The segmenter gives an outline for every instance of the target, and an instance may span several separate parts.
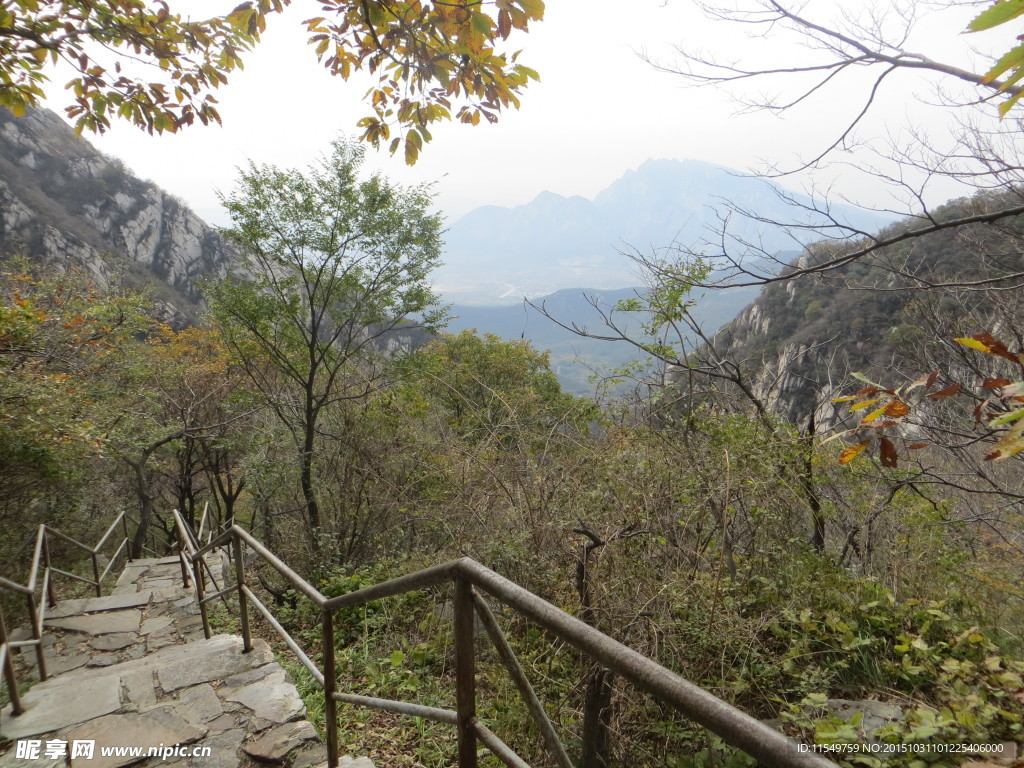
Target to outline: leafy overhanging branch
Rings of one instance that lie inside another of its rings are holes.
[[[0,7],[0,104],[20,116],[47,96],[49,73],[61,61],[76,73],[66,86],[74,100],[66,110],[78,131],[104,132],[114,119],[125,119],[151,133],[174,132],[197,121],[203,124],[221,121],[214,94],[243,63],[243,56],[259,43],[270,19],[292,4],[292,0],[247,0],[229,13],[194,22],[163,0],[150,4],[142,0],[15,0]],[[495,122],[503,109],[518,108],[522,92],[539,74],[517,61],[520,53],[498,50],[516,32],[527,32],[530,23],[543,19],[543,0],[496,0],[492,3],[388,0],[320,0],[321,15],[304,21],[310,44],[327,71],[347,81],[358,70],[378,75],[378,83],[365,94],[374,112],[358,122],[364,139],[375,145],[391,139],[392,129],[402,132],[389,145],[392,154],[404,143],[405,161],[413,164],[430,136],[431,124],[453,118],[464,123]]]

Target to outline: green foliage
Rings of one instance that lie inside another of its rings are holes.
[[[266,15],[284,9],[281,0],[259,0],[248,14],[242,6],[229,14],[197,22],[172,11],[166,3],[155,9],[140,0],[106,0],[102,2],[37,2],[33,0],[16,0],[0,9],[0,103],[19,115],[44,99],[48,71],[61,60],[71,63],[75,74],[67,85],[75,99],[67,114],[77,120],[77,130],[101,131],[110,126],[110,117],[124,118],[151,132],[174,131],[199,119],[203,124],[219,120],[211,92],[227,80],[227,75],[241,66],[241,53],[255,45],[264,29]],[[136,57],[162,71],[163,75],[132,75],[132,65],[121,65]],[[119,54],[115,65],[110,70],[94,56],[96,43]]]
[[[1008,93],[1008,97],[999,107],[1000,115],[1006,115],[1024,94],[1019,87],[1019,83],[1024,77],[1024,46],[1017,45],[1001,56],[995,64],[983,77],[983,83],[996,83],[1000,91]],[[967,31],[978,32],[992,29],[1008,23],[1024,15],[1024,6],[1017,0],[997,0],[994,4],[974,19],[969,25]],[[998,78],[1008,73],[1004,80],[996,82]]]
[[[364,150],[337,140],[330,155],[304,173],[253,164],[241,173],[238,190],[223,200],[235,226],[225,233],[239,244],[249,261],[252,275],[209,287],[216,314],[236,348],[265,356],[286,376],[303,384],[323,368],[330,371],[412,313],[428,313],[428,321],[437,317],[429,311],[438,303],[426,283],[428,273],[438,263],[440,252],[440,220],[429,212],[430,196],[424,187],[404,191],[376,175],[364,181],[358,178],[364,158]]]
[[[258,44],[268,22],[292,2],[288,0],[258,0],[241,4],[229,13],[195,21],[162,2],[153,7],[141,0],[62,1],[15,0],[0,7],[0,103],[19,115],[45,98],[48,73],[60,60],[71,65],[75,74],[67,85],[75,100],[67,111],[79,130],[104,131],[112,118],[123,118],[151,132],[174,132],[198,119],[203,124],[220,121],[213,94],[242,63],[244,54]],[[499,0],[493,9],[482,3],[330,0],[320,3],[320,16],[304,21],[314,52],[330,73],[346,80],[357,70],[378,75],[378,83],[367,95],[374,113],[358,122],[373,145],[390,138],[391,125],[404,131],[405,160],[414,164],[434,122],[452,118],[453,102],[461,104],[454,118],[475,125],[483,118],[494,123],[501,109],[519,106],[519,95],[538,73],[517,62],[518,54],[496,50],[516,30],[527,31],[529,22],[543,18],[543,0]],[[115,56],[112,67],[93,53],[98,45]],[[403,142],[400,136],[390,144],[394,153]],[[138,75],[137,62],[153,65]]]
[[[706,282],[712,271],[711,265],[702,258],[653,258],[643,264],[649,282],[646,293],[641,297],[620,301],[614,311],[639,314],[645,339],[634,342],[642,351],[661,361],[671,364],[682,364],[687,355],[686,345],[687,331],[692,322],[691,311],[696,305],[698,298],[692,294],[693,288]]]
[[[770,631],[790,646],[782,661],[787,675],[805,677],[812,672],[813,691],[785,708],[782,719],[796,727],[801,738],[818,744],[861,743],[869,736],[885,744],[990,743],[1021,739],[1024,705],[1021,699],[1023,663],[1004,657],[984,632],[956,617],[956,605],[944,602],[909,600],[898,603],[889,592],[865,585],[851,585],[855,588],[843,602],[784,613]],[[825,697],[862,698],[867,690],[884,690],[904,708],[900,720],[866,730],[859,722],[842,719],[824,710]],[[909,751],[886,754],[885,765],[915,765],[922,760],[927,764],[955,765],[964,757],[938,751]],[[847,764],[876,766],[884,763],[865,754],[848,757]],[[854,606],[862,598],[875,598]]]
[[[415,326],[406,317],[417,313],[428,328],[438,321],[437,301],[426,280],[440,253],[440,219],[429,211],[430,197],[426,188],[403,190],[380,177],[358,178],[365,150],[340,141],[333,143],[332,154],[305,172],[254,165],[242,172],[238,191],[223,199],[235,225],[227,234],[239,245],[249,264],[248,276],[206,286],[215,315],[237,361],[280,424],[290,433],[303,501],[308,546],[312,552],[320,551],[322,537],[336,554],[354,529],[365,525],[363,484],[358,484],[355,499],[347,495],[332,520],[324,518],[334,499],[323,490],[324,475],[318,471],[317,444],[328,418],[345,435],[363,434],[348,408],[375,390],[388,360],[382,349]],[[342,454],[345,471],[357,470],[363,443]]]
[[[527,31],[529,23],[543,18],[544,0],[499,0],[493,4],[478,2],[357,2],[353,0],[327,0],[320,4],[325,15],[306,21],[311,43],[327,70],[346,79],[361,68],[378,75],[378,82],[367,94],[375,113],[360,120],[364,139],[376,145],[389,140],[392,154],[403,145],[406,163],[414,163],[425,142],[431,139],[430,127],[436,122],[452,118],[453,101],[464,101],[453,117],[463,123],[496,122],[501,109],[519,106],[519,96],[531,80],[539,79],[537,72],[517,62],[520,52],[506,53],[497,49],[516,30]],[[391,130],[396,124],[405,134],[391,139]]]
[[[528,435],[544,438],[553,428],[582,428],[597,414],[588,403],[563,393],[556,376],[549,366],[547,353],[537,351],[526,341],[503,341],[493,334],[477,335],[469,330],[456,335],[444,334],[427,345],[408,361],[407,374],[414,390],[439,403],[446,413],[451,426],[461,438],[474,443],[494,438],[500,442]]]
[[[73,271],[51,277],[38,277],[21,270],[0,272],[0,386],[0,445],[9,462],[35,465],[46,474],[57,469],[58,456],[69,458],[76,452],[94,453],[102,449],[110,415],[95,403],[105,374],[116,367],[118,354],[146,324],[139,298],[105,293]]]

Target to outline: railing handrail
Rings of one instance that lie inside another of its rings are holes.
[[[94,587],[98,597],[102,594],[101,584],[129,542],[127,522],[129,518],[126,512],[122,511],[104,533],[97,544],[91,547],[43,522],[38,526],[27,583],[23,586],[0,576],[0,590],[5,590],[25,597],[31,635],[29,640],[11,643],[2,614],[0,616],[0,688],[6,682],[12,704],[12,714],[20,715],[22,710],[10,652],[12,648],[30,646],[35,648],[40,681],[48,679],[42,641],[46,608],[57,603],[53,575],[58,574],[82,581]],[[52,567],[50,560],[49,541],[52,537],[63,541],[90,555],[93,575],[91,579]],[[124,537],[105,569],[100,573],[98,556],[120,523],[124,529]],[[36,601],[36,589],[42,573],[41,592],[38,605]]]
[[[477,738],[508,766],[527,765],[503,741],[476,720],[474,670],[475,615],[480,617],[535,719],[549,748],[561,768],[572,768],[554,730],[514,657],[485,602],[472,592],[477,588],[536,623],[665,704],[669,705],[766,765],[788,768],[837,768],[833,762],[817,754],[802,752],[797,744],[765,724],[468,557],[438,565],[328,599],[237,523],[201,550],[192,545],[184,518],[175,510],[183,575],[187,579],[185,561],[189,559],[206,632],[210,636],[205,603],[218,595],[204,596],[202,561],[207,550],[231,539],[245,650],[251,649],[247,607],[250,601],[269,622],[324,690],[329,766],[338,766],[336,701],[358,704],[458,725],[460,768],[477,768],[476,745]],[[402,701],[383,700],[338,692],[334,658],[334,614],[341,609],[450,582],[455,582],[456,710],[438,709]],[[249,547],[321,610],[323,669],[318,668],[245,582],[242,546]]]

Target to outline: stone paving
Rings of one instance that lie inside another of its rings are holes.
[[[205,640],[194,594],[182,588],[178,558],[136,560],[127,566],[110,596],[63,601],[47,611],[44,657],[49,677],[23,693],[24,714],[13,718],[9,706],[0,711],[0,734],[11,742],[0,744],[0,768],[51,768],[60,764],[78,768],[119,768],[126,765],[231,768],[272,764],[294,768],[312,768],[326,764],[326,752],[313,725],[304,719],[305,706],[266,642],[255,639],[252,652],[243,654],[241,637],[220,634]],[[75,742],[96,742],[92,758],[71,756]],[[141,747],[141,754],[101,755],[101,747]],[[167,757],[145,755],[150,747],[184,746]],[[341,760],[341,768],[374,768],[367,758]],[[32,672],[36,663],[34,651],[20,655],[19,664],[25,672]],[[17,755],[18,741],[37,744],[39,756]],[[28,636],[25,630],[12,634],[15,640]]]

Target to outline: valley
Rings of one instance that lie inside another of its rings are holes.
[[[518,207],[484,206],[446,226],[426,187],[404,187],[367,171],[364,147],[340,138],[305,171],[251,163],[223,199],[232,226],[209,228],[181,201],[96,151],[53,114],[31,110],[20,118],[0,108],[0,576],[17,586],[40,524],[98,541],[112,506],[132,512],[132,551],[167,557],[187,525],[235,531],[239,573],[306,650],[308,665],[277,647],[311,722],[330,717],[323,672],[353,699],[419,701],[431,713],[465,711],[466,637],[482,636],[465,616],[466,583],[345,605],[345,595],[449,561],[471,558],[493,579],[509,579],[586,630],[600,632],[763,723],[770,738],[799,743],[906,746],[876,764],[838,757],[844,768],[923,768],[911,746],[934,742],[999,744],[1016,751],[1024,729],[1022,478],[1022,231],[1018,188],[983,191],[905,219],[837,204],[793,230],[768,225],[816,204],[782,187],[695,160],[648,160],[590,199],[546,192]],[[496,655],[481,646],[474,670],[474,712],[540,766],[687,768],[753,765],[742,750],[635,690],[542,623],[496,608],[510,653],[520,658],[566,751],[551,758]],[[373,756],[379,765],[437,768],[460,760],[451,714],[403,728],[390,712],[333,715],[341,750]],[[247,557],[248,531],[288,562]],[[250,632],[219,606],[212,619],[224,635]],[[724,203],[760,216],[733,220],[715,243]],[[30,622],[22,603],[0,591],[3,614]],[[276,638],[273,622],[254,617],[254,632]],[[284,749],[277,763],[310,768]],[[497,754],[480,749],[480,765],[496,765]],[[61,538],[56,553],[75,559]]]

